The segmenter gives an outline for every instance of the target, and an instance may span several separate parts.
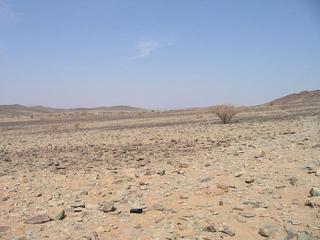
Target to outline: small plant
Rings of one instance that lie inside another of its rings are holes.
[[[244,107],[236,107],[232,105],[218,105],[220,106],[213,107],[212,111],[217,115],[224,125],[225,124],[230,123],[230,122],[235,115],[246,110],[246,108]]]
[[[80,123],[75,123],[74,126],[75,129],[78,130],[80,129]]]
[[[52,126],[51,127],[51,131],[54,132],[59,132],[59,126],[58,125],[54,125]]]

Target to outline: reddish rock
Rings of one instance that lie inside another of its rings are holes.
[[[5,232],[10,228],[7,226],[1,226],[0,224],[0,233]]]
[[[34,216],[30,218],[25,221],[26,224],[40,224],[45,223],[51,221],[51,220],[47,214],[41,214]]]

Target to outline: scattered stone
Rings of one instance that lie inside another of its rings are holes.
[[[318,169],[317,170],[315,174],[316,176],[320,177],[320,168]]]
[[[167,170],[161,170],[156,173],[161,176],[165,175],[166,171]]]
[[[75,207],[77,208],[73,208],[73,212],[82,212],[83,210],[83,208],[81,207]]]
[[[48,215],[50,219],[56,221],[61,220],[65,217],[65,213],[64,209],[57,207],[53,207],[48,210]]]
[[[35,216],[34,216],[24,221],[26,222],[23,223],[30,224],[40,224],[45,223],[51,221],[51,218],[46,214],[40,214]]]
[[[132,208],[131,210],[130,208],[130,213],[140,214],[144,211],[143,210],[142,208]]]
[[[312,187],[309,192],[310,196],[313,197],[320,196],[320,188],[314,187]]]
[[[255,157],[256,158],[263,158],[265,156],[265,152],[262,150],[261,149],[260,153],[256,154]]]
[[[140,190],[148,190],[148,186],[146,185],[141,185],[140,188]]]
[[[110,213],[114,214],[112,215],[117,215],[121,214],[122,211],[120,210],[116,210]]]
[[[80,216],[78,216],[74,218],[74,221],[77,222],[83,222],[83,218]]]
[[[268,237],[272,237],[277,231],[277,229],[271,225],[269,224],[263,224],[259,229],[259,233],[261,236]]]
[[[224,184],[216,184],[216,186],[217,188],[222,190],[226,192],[228,192],[228,190],[229,186]]]
[[[310,199],[308,199],[305,203],[305,205],[313,208],[320,208],[320,197],[314,197]]]
[[[165,209],[166,208],[162,205],[158,203],[157,203],[153,205],[152,208],[153,209],[159,211],[164,211]]]
[[[289,222],[293,225],[301,225],[301,222],[297,220],[292,220]]]
[[[234,236],[235,234],[228,226],[224,225],[223,226],[219,228],[219,232],[221,232],[230,236]]]
[[[77,200],[71,204],[69,205],[73,208],[85,208],[85,202],[80,200]]]
[[[179,168],[187,168],[191,165],[187,163],[179,163],[178,167],[179,165]]]
[[[236,206],[232,208],[234,209],[232,210],[240,211],[244,211],[244,208],[241,206]]]
[[[246,179],[245,182],[245,183],[249,184],[254,182],[256,180],[253,178],[248,178],[250,179]]]
[[[289,230],[285,230],[287,231],[287,235],[285,239],[283,240],[297,240],[298,235],[292,231]]]
[[[239,215],[237,217],[236,215],[236,220],[240,223],[245,223],[246,222],[245,218]]]
[[[203,231],[210,232],[215,233],[213,232],[217,232],[217,231],[214,225],[213,224],[209,224],[209,225],[203,228]]]
[[[256,214],[252,212],[244,211],[246,212],[241,212],[238,214],[246,218],[251,218],[256,216]]]
[[[290,184],[293,186],[297,186],[297,183],[298,179],[294,177],[290,178]]]
[[[207,177],[200,180],[201,183],[205,183],[211,181],[212,179],[212,177]]]
[[[240,177],[245,174],[245,171],[243,170],[240,171],[234,174],[235,177]]]
[[[188,196],[184,195],[180,195],[179,198],[182,199],[188,199]]]
[[[113,202],[111,201],[107,202],[104,202],[100,204],[101,208],[100,206],[100,210],[106,213],[115,211],[116,209]]]
[[[262,202],[254,200],[246,200],[248,201],[244,201],[243,204],[247,205],[251,205],[254,208],[266,208],[270,207],[270,204],[266,202]]]
[[[298,240],[320,240],[320,237],[314,236],[312,235],[314,234],[310,234],[306,232],[302,232],[304,233],[299,233],[298,236]]]
[[[105,232],[106,229],[104,227],[100,226],[96,228],[96,232],[98,233],[102,233]]]

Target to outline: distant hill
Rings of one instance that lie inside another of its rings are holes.
[[[320,105],[320,90],[316,90],[312,91],[303,91],[299,93],[295,93],[291,94],[285,96],[274,100],[269,103],[268,104],[268,105],[277,106],[302,106]]]
[[[0,105],[0,114],[5,115],[9,114],[13,114],[30,115],[34,113],[48,113],[75,112],[92,112],[96,111],[103,112],[134,112],[149,111],[145,109],[130,106],[122,105],[106,107],[86,108],[72,108],[68,109],[60,108],[54,108],[42,106],[32,106],[32,107],[17,104],[13,105]],[[290,109],[320,109],[320,90],[316,90],[312,91],[303,91],[299,93],[295,93],[284,96],[262,105],[250,107],[253,109],[271,109],[276,108],[285,109],[283,108]],[[208,108],[188,108],[186,109],[180,109],[169,111],[172,112],[185,112],[200,111]]]
[[[15,104],[13,105],[0,105],[0,114],[22,114],[43,113],[49,113],[70,112],[92,112],[90,111],[113,112],[115,111],[120,112],[130,112],[145,111],[145,109],[128,106],[123,105],[107,107],[85,108],[72,108],[68,109],[58,108],[54,108],[42,106],[30,106],[32,107]]]
[[[68,109],[68,111],[95,111],[93,110],[100,111],[127,111],[132,112],[139,111],[143,111],[147,110],[145,109],[134,107],[123,105],[118,105],[116,106],[105,107],[87,108],[80,108]]]

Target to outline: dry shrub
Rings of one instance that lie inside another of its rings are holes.
[[[236,107],[232,105],[220,105],[212,108],[213,112],[219,117],[223,124],[230,123],[230,122],[235,115],[239,113],[247,110],[247,108],[245,107]]]
[[[54,132],[59,132],[59,126],[57,125],[52,125],[51,127],[51,131]]]
[[[197,114],[197,119],[203,119],[203,115],[199,114]]]
[[[74,123],[74,128],[77,130],[81,129],[80,128],[80,123]]]

